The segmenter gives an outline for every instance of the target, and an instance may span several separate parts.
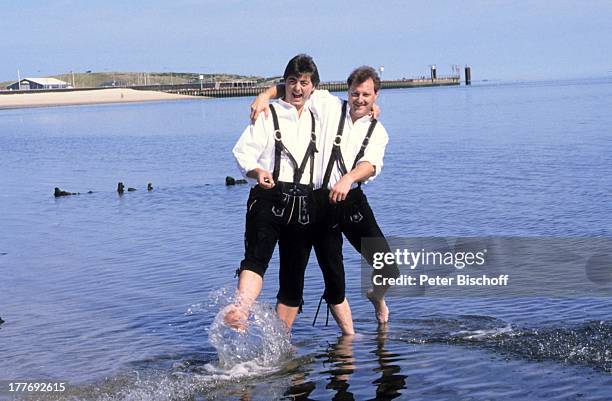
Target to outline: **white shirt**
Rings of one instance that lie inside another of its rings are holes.
[[[262,112],[254,124],[249,125],[244,131],[233,149],[233,154],[244,177],[253,185],[257,184],[257,180],[247,177],[248,172],[257,168],[264,169],[272,174],[274,169],[275,141],[273,119],[271,113],[267,120]],[[277,114],[283,143],[296,160],[299,167],[311,140],[311,117],[308,100],[305,105],[300,116],[294,106],[282,100],[276,100],[273,104]],[[294,167],[286,153],[282,151],[279,176],[278,181],[293,182]],[[308,161],[300,181],[303,184],[310,184],[310,161]],[[319,142],[320,125],[315,118],[315,134]]]
[[[342,109],[342,99],[332,95],[327,90],[316,90],[309,99],[311,109],[320,120],[321,126],[320,134],[321,138],[319,150],[316,160],[314,188],[321,188],[324,176],[329,160],[337,132]],[[358,154],[371,122],[370,117],[365,116],[353,122],[348,105],[341,142],[341,151],[347,170],[351,171],[355,158]],[[375,174],[366,181],[366,183],[374,179],[382,171],[385,148],[388,142],[388,134],[382,124],[378,121],[363,155],[360,161],[369,161],[375,168]],[[329,190],[339,181],[342,176],[335,162],[328,186]],[[357,186],[356,182],[353,187]]]

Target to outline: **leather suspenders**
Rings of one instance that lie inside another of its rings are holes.
[[[299,166],[295,158],[283,143],[277,114],[273,105],[270,105],[270,109],[273,119],[274,130],[275,148],[273,179],[277,183],[280,172],[281,155],[284,151],[293,167],[294,172],[293,179],[293,183],[300,183],[302,177],[307,163],[310,161],[310,185],[313,185],[314,161],[314,155],[317,151],[316,147],[315,120],[313,113],[309,110],[311,118],[311,136],[309,145]]]
[[[336,137],[334,139],[333,145],[328,164],[323,178],[322,188],[327,188],[329,184],[329,180],[335,164],[337,166],[342,177],[348,173],[341,151],[341,141],[346,117],[347,107],[347,101],[343,101],[342,107],[342,111],[339,123]],[[370,125],[362,143],[361,147],[354,160],[351,170],[355,168],[360,159],[363,157],[368,144],[377,123],[377,119],[372,119]],[[362,183],[358,183],[359,188]]]
[[[354,169],[361,158],[363,157],[365,150],[369,143],[370,138],[374,130],[377,123],[377,119],[372,118],[370,125],[362,143],[360,150],[356,156],[355,160],[354,161],[352,169]],[[358,182],[357,186],[361,189],[362,182]]]
[[[347,107],[347,101],[343,101],[341,115],[338,127],[336,136],[334,139],[333,146],[325,173],[322,185],[322,188],[327,188],[332,171],[336,163],[342,176],[348,173],[344,161],[341,151],[341,141],[346,117]]]

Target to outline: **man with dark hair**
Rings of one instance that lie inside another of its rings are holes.
[[[305,54],[299,54],[291,59],[287,65],[284,72],[283,77],[286,83],[289,77],[294,76],[298,76],[302,74],[309,74],[311,82],[315,88],[319,85],[320,81],[318,70],[314,61],[311,57]]]
[[[345,279],[342,252],[342,233],[371,266],[374,252],[389,251],[389,247],[361,188],[361,183],[371,181],[380,173],[388,137],[383,125],[370,116],[380,88],[380,79],[374,68],[363,66],[353,71],[347,81],[349,87],[347,103],[325,91],[317,90],[312,96],[310,106],[321,121],[321,144],[317,159],[318,173],[315,172],[314,195],[318,218],[313,230],[313,245],[325,280],[325,290],[322,298],[326,300],[335,319],[344,334],[354,334],[351,312],[345,293]],[[384,297],[387,287],[375,286],[366,294],[374,306],[377,319],[381,325],[387,322],[389,313]],[[283,91],[283,86],[270,88],[258,97],[252,106],[252,111],[264,110],[270,98]],[[399,271],[394,264],[385,266],[383,276],[398,277]],[[367,249],[362,247],[362,238],[374,238]]]
[[[245,236],[245,255],[237,272],[239,278],[236,302],[224,311],[224,321],[234,328],[245,329],[249,308],[261,292],[264,275],[278,241],[280,260],[277,313],[290,330],[301,304],[305,271],[311,248],[311,234],[313,203],[312,193],[317,145],[316,125],[315,116],[306,105],[319,79],[317,68],[310,56],[299,54],[289,61],[284,74],[286,91],[284,97],[269,107],[273,119],[261,118],[246,128],[233,149],[233,154],[244,176],[253,184],[247,204]]]

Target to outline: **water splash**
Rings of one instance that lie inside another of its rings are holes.
[[[292,350],[289,333],[283,322],[279,320],[274,309],[266,302],[255,302],[248,311],[247,326],[246,330],[238,331],[226,325],[223,319],[227,310],[233,306],[237,300],[234,295],[230,295],[228,289],[223,289],[212,294],[211,299],[212,303],[220,309],[208,330],[209,334],[209,343],[216,349],[219,360],[219,367],[223,369],[249,368],[249,366],[268,367],[278,366],[288,359]],[[244,364],[247,362],[253,362],[253,364]]]

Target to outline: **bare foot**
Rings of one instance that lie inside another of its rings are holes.
[[[380,298],[376,298],[372,289],[366,293],[367,297],[373,305],[375,309],[375,312],[377,320],[380,325],[383,325],[387,323],[389,318],[389,310],[386,304],[384,297]]]
[[[248,315],[247,311],[235,305],[229,305],[224,312],[224,323],[231,328],[237,331],[242,332],[246,331],[248,326],[247,321]]]

